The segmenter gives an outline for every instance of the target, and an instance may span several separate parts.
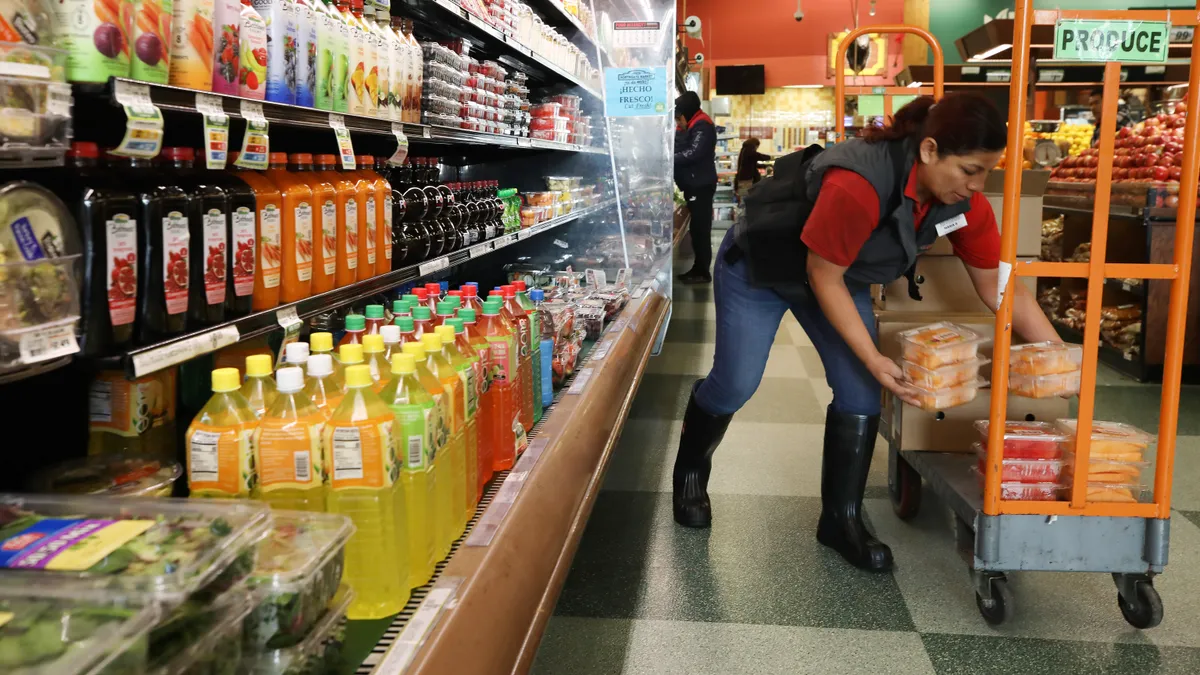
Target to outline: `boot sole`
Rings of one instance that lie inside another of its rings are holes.
[[[894,566],[894,561],[889,562],[886,566],[878,567],[867,564],[863,564],[851,558],[843,548],[837,542],[827,541],[818,530],[817,539],[819,543],[837,552],[844,560],[855,568],[874,573],[888,573],[892,571]]]
[[[712,520],[711,515],[707,517],[694,518],[690,518],[675,512],[674,519],[678,525],[692,529],[710,529]]]

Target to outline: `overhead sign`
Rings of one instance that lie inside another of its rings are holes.
[[[666,68],[662,67],[651,67],[647,68],[605,68],[605,103],[607,117],[629,117],[663,115],[668,113]]]
[[[1055,30],[1054,59],[1095,62],[1125,62],[1164,63],[1168,55],[1170,24],[1166,22],[1077,20],[1064,19],[1057,22]]]

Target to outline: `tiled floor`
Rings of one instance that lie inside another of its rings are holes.
[[[1200,462],[1200,414],[1182,416],[1174,496],[1177,517],[1172,518],[1170,564],[1156,582],[1167,611],[1160,627],[1142,633],[1127,625],[1118,611],[1112,579],[1102,574],[1012,573],[1008,579],[1017,599],[1016,619],[1000,628],[989,627],[978,614],[964,563],[954,549],[951,515],[928,489],[919,517],[907,524],[895,518],[886,495],[886,445],[879,442],[865,509],[880,538],[892,546],[897,563],[893,575],[874,575],[856,571],[815,541],[823,417],[830,395],[817,354],[790,314],[779,331],[761,388],[736,418],[716,455],[710,489],[714,506],[714,528],[704,532],[676,527],[671,516],[670,473],[691,382],[707,373],[713,354],[711,288],[676,286],[673,314],[664,353],[652,359],[541,647],[534,671],[540,675],[676,674],[995,673],[1200,673]],[[1157,430],[1159,387],[1136,384],[1106,370],[1098,397],[1097,416]],[[1200,387],[1186,389],[1184,409],[1200,410]]]

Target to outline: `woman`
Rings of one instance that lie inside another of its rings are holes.
[[[744,197],[750,187],[759,182],[761,178],[758,162],[771,160],[771,156],[757,152],[761,142],[756,138],[750,138],[743,144],[738,157],[738,167],[735,180],[736,193],[739,198]]]
[[[675,112],[677,125],[683,132],[677,131],[674,153],[674,175],[676,183],[685,196],[690,216],[689,234],[695,257],[693,268],[678,277],[685,284],[711,283],[712,279],[709,271],[712,260],[711,232],[713,217],[713,200],[717,184],[715,160],[716,130],[711,118],[701,110],[701,101],[695,92],[687,91],[675,100]]]
[[[995,217],[980,190],[1006,145],[1006,122],[989,100],[974,94],[951,94],[936,103],[929,97],[917,98],[897,112],[890,125],[823,151],[813,148],[778,159],[775,174],[761,183],[747,199],[746,215],[725,238],[719,250],[714,276],[717,327],[714,363],[709,375],[692,386],[673,476],[675,521],[687,527],[709,527],[712,515],[706,489],[712,457],[734,413],[752,396],[760,381],[779,322],[785,311],[792,311],[820,354],[833,395],[826,417],[821,485],[822,511],[817,527],[817,541],[833,548],[856,567],[883,572],[892,566],[891,550],[868,533],[862,522],[861,504],[878,428],[882,387],[911,404],[914,393],[897,363],[879,353],[869,285],[897,280],[939,236],[948,236],[978,295],[995,312],[997,305],[999,238]],[[1013,310],[1013,328],[1029,341],[1059,340],[1056,333],[1023,283],[1016,283]]]

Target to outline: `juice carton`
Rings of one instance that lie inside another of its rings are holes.
[[[131,77],[138,80],[162,84],[167,83],[170,58],[170,48],[172,44],[173,0],[137,0],[133,5],[132,44]]]
[[[253,7],[263,19],[267,27],[266,100],[281,103],[296,104],[296,81],[299,53],[297,15],[297,7],[294,0],[252,0]]]
[[[173,7],[172,35],[169,52],[169,81],[170,85],[206,91],[211,90],[213,78],[214,31],[213,26],[214,0],[176,0]]]

